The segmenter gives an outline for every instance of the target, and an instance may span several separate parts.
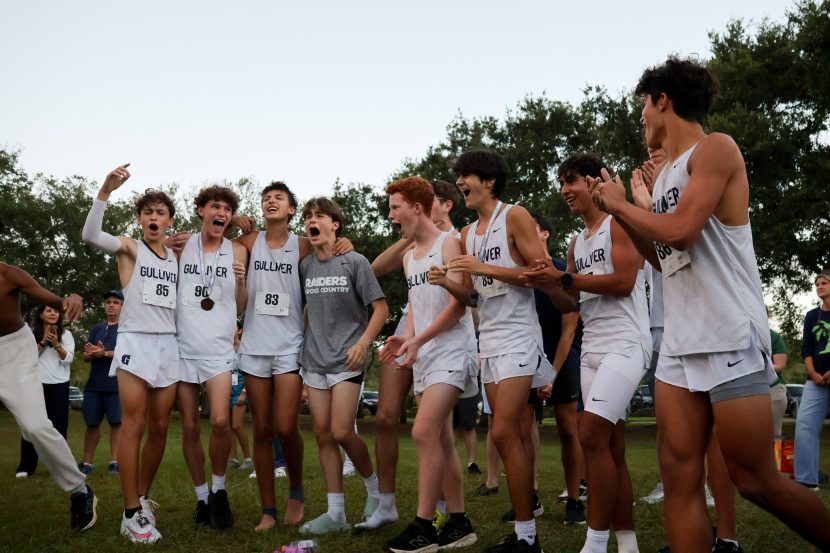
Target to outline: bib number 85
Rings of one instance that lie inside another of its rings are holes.
[[[156,287],[156,295],[159,296],[168,297],[169,295],[169,285],[165,284],[157,284]]]

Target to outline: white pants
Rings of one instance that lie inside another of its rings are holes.
[[[78,490],[85,483],[85,475],[79,471],[69,446],[47,417],[42,385],[38,367],[38,356],[35,338],[26,324],[20,330],[0,338],[0,399],[15,418],[24,438],[33,444],[38,455],[60,488],[67,492]]]

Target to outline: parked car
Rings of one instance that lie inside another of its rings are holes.
[[[801,384],[786,384],[787,400],[787,406],[786,404],[785,414],[796,418],[798,409],[803,392],[804,386]]]
[[[646,409],[652,409],[654,406],[654,401],[647,385],[640,385],[635,391],[630,401],[629,410],[632,413]]]
[[[369,411],[373,415],[375,415],[377,411],[378,399],[378,391],[364,390],[361,397],[361,406]]]
[[[78,387],[70,386],[69,389],[69,401],[71,409],[79,410],[82,408],[83,398],[83,394]]]

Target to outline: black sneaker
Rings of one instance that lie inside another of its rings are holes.
[[[71,516],[71,528],[77,530],[83,531],[92,527],[97,520],[97,504],[98,500],[91,488],[87,485],[87,491],[73,493],[70,498],[71,502],[71,506],[70,510]]]
[[[474,544],[477,540],[477,536],[468,517],[458,518],[451,514],[448,520],[442,527],[439,533],[438,538],[439,549],[452,549],[464,547]]]
[[[216,529],[222,529],[227,528],[233,525],[233,515],[231,511],[226,490],[222,489],[215,493],[210,492],[208,504],[210,512],[210,526]]]
[[[533,502],[534,508],[533,515],[537,518],[541,516],[544,512],[544,508],[541,504],[538,496],[534,491],[533,498]],[[511,523],[515,523],[515,513],[513,508],[511,508],[500,516],[502,521]]]
[[[486,483],[483,483],[473,490],[472,495],[476,497],[480,497],[493,495],[498,494],[499,489],[498,485],[492,488],[487,487]]]
[[[206,502],[202,500],[198,500],[197,503],[196,508],[193,514],[193,519],[195,523],[200,525],[211,526],[211,511],[209,506]]]
[[[743,553],[743,551],[739,544],[736,544],[717,538],[712,549],[712,553]]]
[[[471,462],[473,463],[468,464],[467,468],[468,470],[468,474],[473,475],[478,475],[482,474],[481,470],[475,462]]]
[[[430,524],[422,524],[416,520],[408,525],[401,533],[384,544],[384,550],[394,553],[433,553],[439,551],[438,537],[434,527]]]
[[[577,524],[586,524],[586,519],[584,504],[580,501],[569,498],[566,503],[564,524],[568,525]]]
[[[671,551],[670,546],[666,546],[658,550],[658,553],[671,553]]]
[[[529,545],[526,541],[518,539],[515,533],[511,533],[502,538],[499,543],[484,550],[487,553],[543,553],[539,543],[538,535],[536,536],[533,544]]]

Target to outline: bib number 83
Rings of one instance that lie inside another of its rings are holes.
[[[669,246],[661,242],[655,242],[655,248],[658,256],[660,260],[664,260],[672,254],[672,248]]]
[[[266,306],[267,305],[277,306],[279,302],[279,294],[265,294],[264,302]]]

